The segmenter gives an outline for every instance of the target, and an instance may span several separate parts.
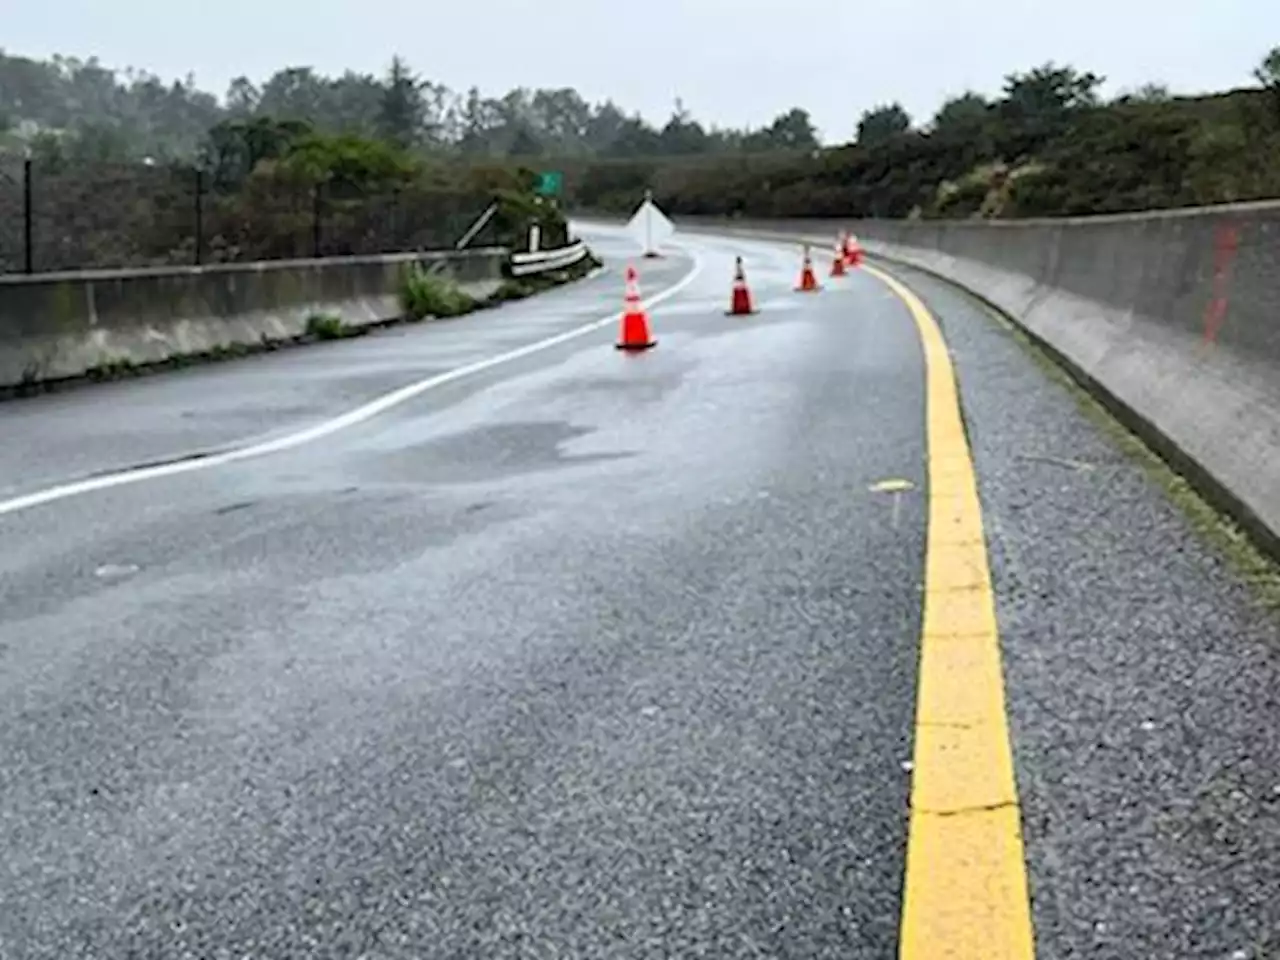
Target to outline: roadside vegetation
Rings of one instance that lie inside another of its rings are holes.
[[[1171,207],[1280,196],[1280,47],[1255,66],[1252,86],[1211,95],[1181,96],[1156,83],[1105,100],[1101,75],[1054,62],[1009,74],[997,96],[962,91],[924,121],[892,103],[872,107],[821,141],[806,109],[795,105],[757,129],[724,129],[701,123],[678,100],[667,122],[657,126],[609,101],[592,104],[571,88],[510,91],[498,97],[450,90],[417,75],[398,57],[382,77],[350,72],[331,78],[306,67],[284,68],[261,83],[238,77],[221,98],[198,88],[190,79],[167,82],[144,71],[109,69],[96,61],[62,57],[42,61],[0,53],[0,272],[21,270],[29,248],[36,270],[175,264],[372,253],[452,246],[494,198],[501,211],[472,242],[521,245],[529,223],[540,223],[548,246],[564,233],[563,209],[623,213],[631,210],[647,188],[671,214],[766,216],[991,217],[1057,216]],[[23,180],[25,159],[32,170],[32,244],[24,242]],[[564,185],[556,199],[539,197],[534,185],[543,171],[561,171]]]
[[[926,124],[918,125],[897,103],[877,107],[864,113],[851,142],[833,149],[634,158],[582,164],[572,180],[571,201],[584,210],[619,212],[632,208],[640,192],[651,187],[658,203],[671,214],[762,217],[841,216],[895,218],[1005,218],[1080,215],[1200,205],[1280,197],[1280,48],[1274,49],[1253,72],[1258,86],[1198,97],[1177,96],[1156,83],[1104,102],[1099,93],[1102,76],[1053,63],[1007,76],[1002,95],[994,100],[969,92],[948,101]]]
[[[401,300],[406,317],[412,319],[455,317],[473,311],[478,305],[477,300],[462,290],[451,280],[445,277],[431,274],[423,267],[415,264],[406,270],[402,283]]]
[[[0,54],[0,273],[23,271],[29,255],[36,272],[96,267],[155,266],[370,254],[453,247],[493,201],[499,211],[469,243],[522,248],[530,225],[539,223],[546,246],[564,238],[565,222],[557,204],[535,195],[536,170],[498,155],[461,165],[441,145],[434,103],[438,92],[396,59],[386,77],[320,78],[305,70],[284,71],[260,90],[247,82],[233,85],[225,103],[182,82],[166,85],[146,74],[120,75],[95,63],[63,58],[42,62]],[[27,245],[24,180],[31,177],[31,246]]]

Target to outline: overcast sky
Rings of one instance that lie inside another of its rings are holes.
[[[230,78],[243,73],[259,81],[284,65],[311,65],[325,72],[382,71],[393,54],[402,53],[424,76],[460,90],[475,84],[487,93],[501,93],[514,86],[575,86],[591,101],[608,97],[661,123],[678,95],[697,118],[729,126],[760,125],[794,104],[809,108],[825,139],[846,140],[864,108],[897,99],[918,119],[926,120],[945,97],[969,88],[994,94],[1004,74],[1052,59],[1106,75],[1111,93],[1155,80],[1185,93],[1247,85],[1251,70],[1271,46],[1280,44],[1280,0],[883,0],[827,0],[805,4],[772,0],[229,0],[199,3],[176,0],[0,0],[0,42],[7,52],[44,57],[56,52],[83,57],[96,55],[108,66],[145,68],[168,79],[194,72],[200,85],[221,94]]]

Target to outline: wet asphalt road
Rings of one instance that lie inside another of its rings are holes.
[[[75,497],[0,518],[0,958],[894,957],[899,918],[924,545],[923,359],[911,317],[879,282],[862,273],[812,299],[794,296],[795,251],[760,243],[688,237],[688,254],[642,265],[645,294],[698,274],[652,314],[660,347],[639,357],[618,354],[610,327],[430,391],[373,419],[286,453]],[[1280,946],[1280,622],[1191,527],[1145,470],[974,303],[930,279],[902,272],[939,317],[955,356],[991,543],[1040,957],[1266,957]],[[597,280],[471,318],[0,406],[0,499],[95,473],[288,434],[419,379],[591,322],[618,309],[626,243],[592,235],[611,270]],[[762,313],[748,320],[724,317],[733,254],[743,252]],[[889,478],[916,485],[896,503],[869,488]]]

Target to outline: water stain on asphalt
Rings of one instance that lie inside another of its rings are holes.
[[[250,500],[229,504],[219,508],[214,511],[215,515],[222,516],[232,513],[248,509],[256,505],[256,501]]]
[[[426,484],[461,484],[491,481],[527,474],[631,457],[631,452],[571,454],[564,448],[570,443],[593,433],[595,429],[559,421],[517,421],[488,425],[399,447],[392,451],[368,457],[359,468],[362,474],[371,475],[384,482],[414,482]]]

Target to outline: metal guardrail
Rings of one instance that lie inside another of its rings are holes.
[[[510,272],[513,277],[522,277],[557,271],[575,265],[588,256],[589,251],[584,241],[579,239],[564,247],[541,251],[513,253],[510,259]]]

